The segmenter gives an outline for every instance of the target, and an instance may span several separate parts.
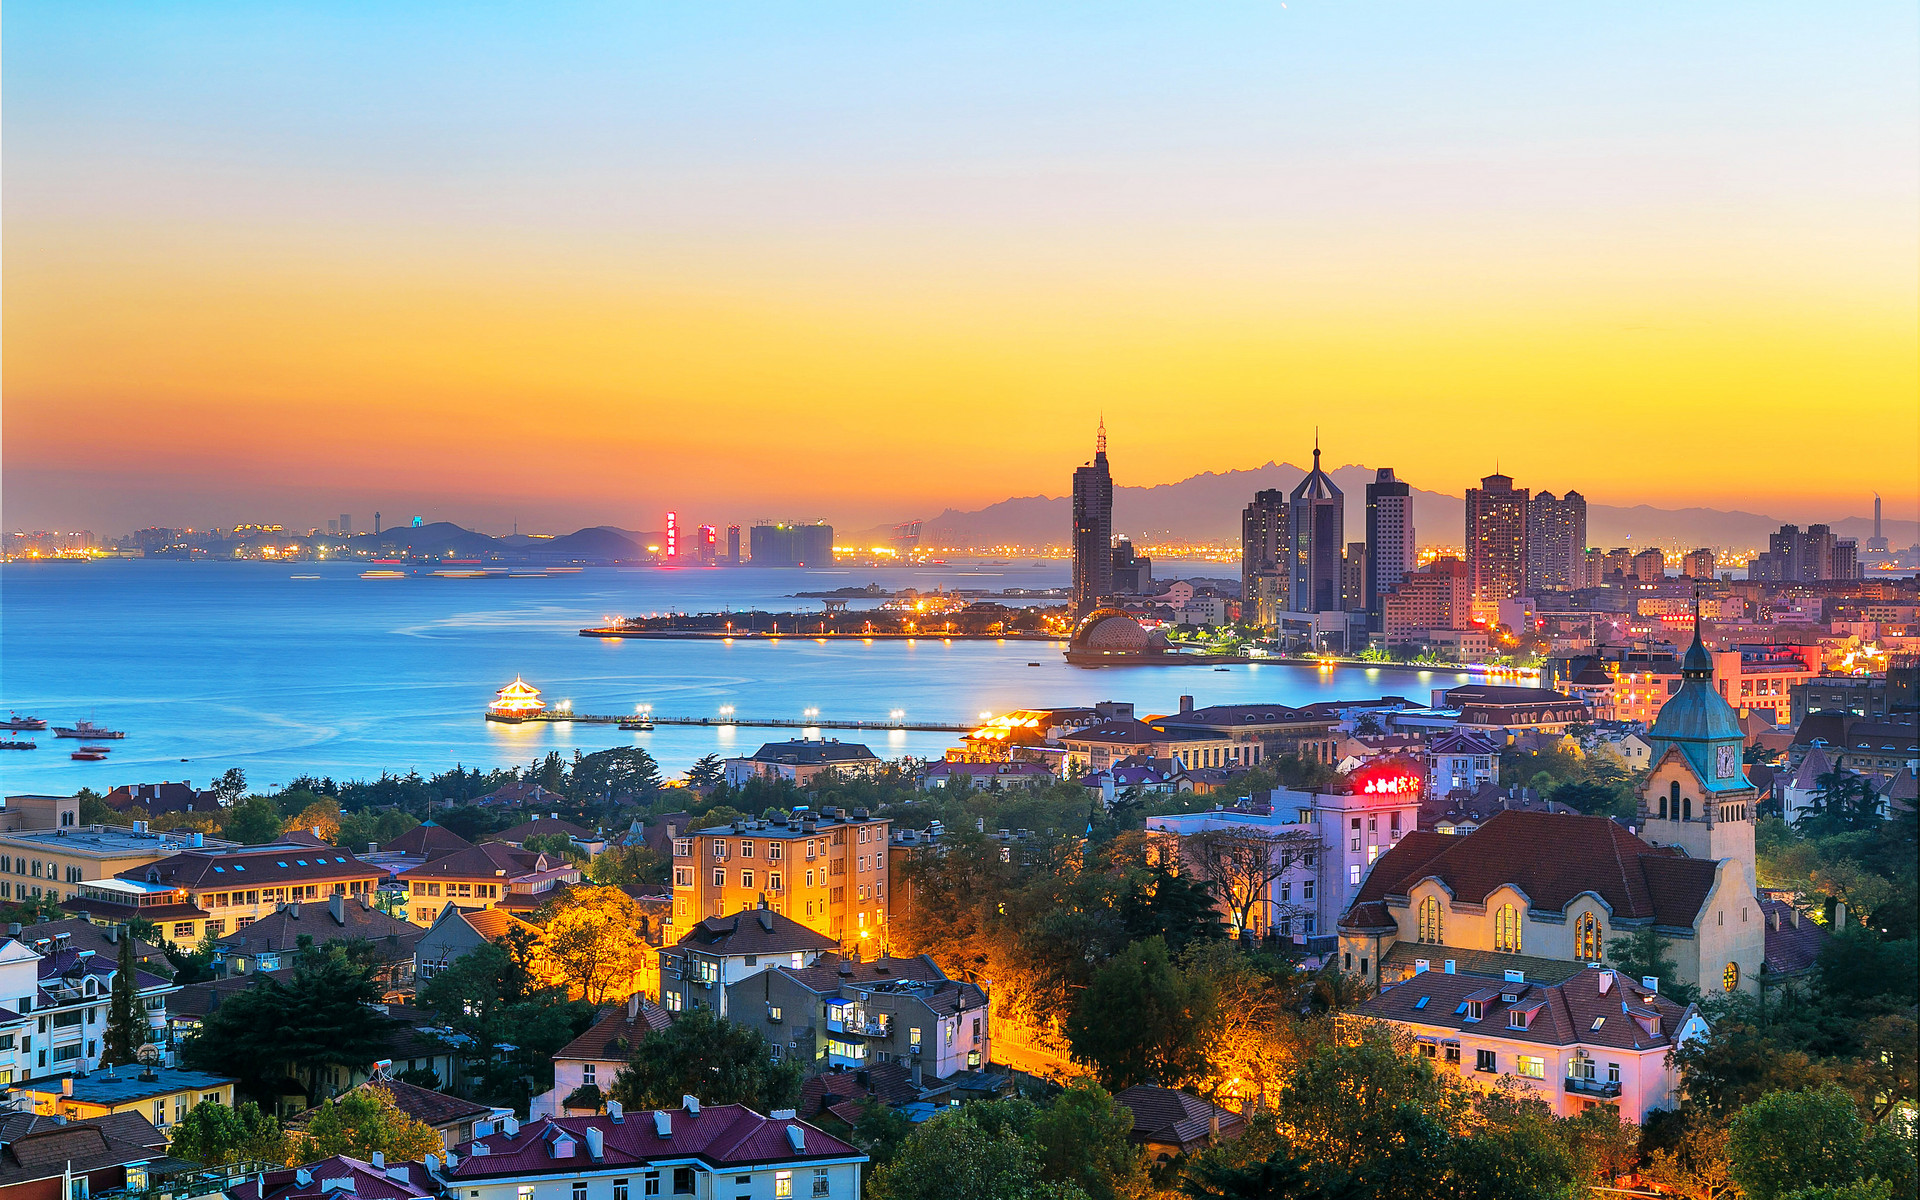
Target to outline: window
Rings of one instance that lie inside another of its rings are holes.
[[[1621,1065],[1617,1062],[1608,1062],[1607,1075],[1608,1082],[1616,1084],[1620,1083],[1621,1079]]]
[[[1427,944],[1441,944],[1442,937],[1441,907],[1437,897],[1429,896],[1421,901],[1418,910],[1418,941]]]
[[[778,1200],[785,1200],[793,1196],[792,1185],[792,1173],[789,1169],[775,1172],[774,1195]]]
[[[1444,1061],[1450,1064],[1458,1065],[1461,1058],[1461,1048],[1458,1042],[1449,1042],[1444,1045]]]
[[[829,1193],[829,1184],[830,1174],[828,1168],[815,1168],[813,1174],[812,1197],[816,1198],[827,1197]]]
[[[153,1101],[152,1107],[153,1111],[153,1123],[157,1126],[166,1124],[165,1113],[166,1108],[165,1099]]]
[[[1495,913],[1494,934],[1494,948],[1497,952],[1512,953],[1521,953],[1522,943],[1519,912],[1515,906],[1508,904],[1503,906]]]
[[[1740,972],[1737,963],[1729,961],[1724,967],[1722,981],[1724,990],[1730,993],[1737,989],[1740,979]]]
[[[1537,1056],[1522,1055],[1517,1057],[1517,1073],[1525,1078],[1544,1079],[1544,1058]]]
[[[740,847],[740,857],[745,858],[750,858],[754,857],[754,849],[755,843],[751,840],[742,840]]]
[[[782,890],[782,873],[777,871],[769,872],[769,890],[777,892]]]
[[[1437,1058],[1437,1048],[1436,1044],[1428,1041],[1422,1041],[1418,1043],[1418,1051],[1421,1056],[1431,1059]]]
[[[1302,885],[1302,896],[1304,901],[1312,901],[1315,896],[1315,880],[1305,880]],[[1311,856],[1308,856],[1307,866],[1312,867]]]
[[[612,1200],[629,1200],[629,1180],[622,1178],[613,1180]]]
[[[175,922],[172,927],[172,937],[177,939],[184,938],[190,939],[193,935],[194,929],[192,922]]]
[[[1596,915],[1590,912],[1581,916],[1575,923],[1575,958],[1582,961],[1597,962],[1601,960],[1601,929]]]
[[[517,1200],[533,1200],[534,1187],[530,1185],[520,1185],[516,1190]]]
[[[1358,885],[1360,881],[1361,867],[1356,864],[1349,867],[1349,879],[1350,885]],[[1359,849],[1356,844],[1355,849]]]
[[[725,885],[725,872],[724,868],[713,868],[713,885],[717,888],[723,888]]]
[[[743,869],[741,873],[741,886],[745,889],[752,889],[754,886],[754,872],[750,869]]]
[[[1497,1071],[1495,1052],[1489,1049],[1477,1049],[1476,1054],[1476,1072],[1491,1073]]]
[[[781,859],[783,855],[783,848],[781,844],[777,842],[770,842],[767,848],[766,857],[770,860],[777,861]]]
[[[587,1195],[588,1187],[586,1182],[582,1180],[572,1182],[572,1200],[587,1200]]]
[[[586,1085],[597,1085],[597,1064],[589,1062],[583,1065],[582,1074],[583,1083]]]
[[[690,1195],[694,1193],[694,1170],[690,1167],[675,1167],[673,1173],[673,1195]]]
[[[691,887],[693,883],[693,872],[691,868],[683,868],[675,867],[673,883],[675,887]]]
[[[661,1180],[657,1172],[645,1177],[643,1192],[644,1196],[652,1197],[660,1195]]]

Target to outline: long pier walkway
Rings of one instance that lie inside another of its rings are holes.
[[[824,719],[760,718],[732,715],[713,717],[676,717],[586,714],[560,710],[549,710],[524,718],[525,722],[569,722],[593,724],[641,723],[659,726],[768,728],[773,729],[820,729],[877,731],[900,730],[904,731],[966,733],[976,728],[977,724],[900,720],[880,720],[868,721]]]

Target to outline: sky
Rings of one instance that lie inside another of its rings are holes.
[[[689,520],[826,519],[858,526],[1064,489],[1104,415],[1122,485],[1308,458],[1316,429],[1333,462],[1390,465],[1419,486],[1455,494],[1492,469],[1602,503],[1735,508],[1809,521],[1863,514],[1881,490],[1889,517],[1920,517],[1920,37],[1911,2],[1807,3],[1066,5],[142,3],[13,0],[0,24],[0,522],[8,529],[279,522],[305,528],[339,513],[419,513],[485,529],[658,528],[669,506]]]

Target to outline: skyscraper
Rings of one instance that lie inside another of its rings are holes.
[[[1306,612],[1340,611],[1344,544],[1344,495],[1320,466],[1320,450],[1316,442],[1313,468],[1289,496],[1288,511],[1290,566],[1290,602],[1295,610]]]
[[[1367,545],[1363,542],[1348,543],[1342,563],[1341,605],[1344,610],[1350,612],[1364,611],[1366,602],[1365,591]]]
[[[1111,542],[1113,487],[1106,454],[1106,435],[1103,419],[1098,427],[1095,456],[1092,462],[1075,469],[1072,484],[1073,552],[1072,611],[1076,619],[1092,612],[1112,591],[1112,561]]]
[[[1870,552],[1885,553],[1889,548],[1888,539],[1883,535],[1882,520],[1882,497],[1876,492],[1874,499],[1873,536],[1868,540],[1866,549]]]
[[[1394,591],[1405,576],[1416,567],[1417,549],[1410,485],[1396,479],[1393,468],[1379,468],[1374,481],[1366,486],[1366,577],[1364,585],[1364,607],[1370,615],[1369,628],[1380,629],[1381,597]]]
[[[1496,622],[1499,602],[1522,595],[1526,579],[1526,557],[1529,489],[1514,489],[1512,478],[1496,473],[1482,479],[1480,487],[1466,490],[1465,533],[1468,569],[1475,617],[1489,624]]]
[[[1558,499],[1551,492],[1541,491],[1528,502],[1525,582],[1527,594],[1536,594],[1543,591],[1564,591],[1583,585],[1586,542],[1587,508],[1585,498],[1575,490]]]
[[[1278,489],[1267,489],[1258,492],[1243,510],[1241,571],[1242,589],[1242,620],[1265,629],[1277,625],[1279,612],[1288,610],[1287,588],[1290,577],[1288,562],[1288,537],[1285,493]]]

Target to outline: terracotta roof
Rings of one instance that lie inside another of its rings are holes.
[[[595,1168],[637,1167],[654,1161],[695,1158],[714,1167],[761,1165],[776,1162],[866,1158],[852,1146],[794,1117],[774,1119],[739,1105],[701,1106],[697,1115],[680,1108],[665,1110],[670,1135],[659,1137],[653,1112],[638,1109],[617,1122],[608,1115],[545,1118],[521,1125],[516,1135],[499,1132],[458,1146],[459,1166],[446,1173],[451,1181],[499,1176],[578,1175],[583,1154],[573,1158],[554,1158],[549,1145],[564,1133],[584,1150],[586,1129],[598,1129],[604,1140],[604,1151]],[[473,1154],[474,1145],[485,1143],[486,1154]],[[796,1150],[791,1143],[796,1134],[803,1148]]]
[[[497,877],[508,880],[532,874],[545,868],[542,864],[546,856],[520,850],[494,841],[463,848],[431,859],[401,872],[401,878],[409,880],[420,878],[491,879]]]
[[[602,1010],[592,1026],[553,1054],[555,1061],[562,1059],[601,1062],[624,1062],[630,1058],[634,1048],[651,1033],[665,1030],[672,1020],[665,1009],[643,996],[637,996],[637,1014],[630,1018],[628,1005],[611,1006]]]
[[[1512,969],[1523,970],[1529,980],[1545,983],[1563,982],[1587,968],[1582,962],[1481,950],[1397,941],[1381,958],[1380,965],[1384,978],[1398,973],[1413,974],[1417,960],[1426,960],[1431,970],[1444,972],[1445,961],[1453,960],[1457,974],[1487,979],[1503,979],[1505,971]]]
[[[356,1092],[376,1088],[385,1089],[391,1094],[396,1108],[437,1129],[473,1120],[485,1119],[493,1112],[490,1107],[441,1092],[420,1087],[392,1079],[383,1079],[376,1082],[364,1083],[349,1091]],[[303,1129],[318,1111],[317,1106],[302,1110],[285,1121],[288,1128]]]
[[[480,935],[490,941],[498,941],[511,929],[518,928],[537,934],[538,927],[516,917],[511,913],[498,908],[481,910],[461,910],[461,918]]]
[[[502,831],[488,835],[484,840],[521,844],[529,837],[561,835],[580,841],[595,840],[596,836],[593,832],[570,821],[550,816],[538,816],[530,820]]]
[[[1646,991],[1636,981],[1609,969],[1583,969],[1566,982],[1489,985],[1484,978],[1427,971],[1387,988],[1354,1009],[1357,1015],[1406,1023],[1416,1023],[1535,1044],[1562,1046],[1578,1044],[1624,1050],[1644,1050],[1669,1047],[1687,1011],[1668,999]],[[1538,1010],[1527,1028],[1510,1028],[1507,1011],[1537,1006]],[[1478,993],[1485,1005],[1482,1020],[1472,1022],[1464,1008],[1469,997]],[[1649,1033],[1633,1016],[1634,1012],[1657,1015],[1659,1033]],[[1502,1000],[1502,995],[1517,995],[1512,1005]]]
[[[23,926],[19,935],[10,935],[27,946],[36,948],[42,938],[58,944],[64,934],[66,948],[96,951],[96,956],[117,960],[120,949],[118,942],[109,940],[109,928],[75,916]],[[135,939],[135,961],[145,963],[167,963],[164,951],[156,945]]]
[[[1186,1093],[1148,1084],[1131,1086],[1114,1095],[1114,1102],[1132,1112],[1135,1121],[1129,1138],[1136,1143],[1153,1143],[1189,1146],[1204,1142],[1210,1133],[1212,1119],[1218,1118],[1221,1137],[1235,1137],[1246,1124],[1241,1115]]]
[[[291,979],[293,967],[285,967],[273,971],[263,972],[257,971],[183,986],[167,996],[167,1007],[169,1019],[199,1018],[216,1008],[222,998],[254,986],[265,979],[285,983]]]
[[[299,1168],[266,1172],[257,1185],[233,1189],[231,1194],[244,1200],[319,1200],[323,1196],[345,1196],[360,1200],[419,1200],[438,1195],[439,1188],[422,1163],[392,1162],[381,1169],[361,1160],[338,1155]],[[343,1188],[339,1180],[348,1181]]]
[[[336,919],[330,902],[313,902],[287,906],[217,940],[217,945],[231,952],[286,951],[296,949],[299,936],[310,936],[316,945],[359,939],[368,940],[383,959],[394,960],[411,957],[413,946],[427,931],[348,897],[343,899],[340,916]]]
[[[1523,892],[1535,908],[1558,912],[1582,892],[1592,891],[1611,909],[1614,919],[1652,919],[1663,926],[1690,927],[1715,879],[1715,862],[1686,858],[1647,843],[1606,817],[1502,810],[1473,832],[1462,836],[1413,831],[1375,863],[1342,924],[1343,928],[1379,928],[1387,910],[1372,907],[1392,896],[1404,897],[1418,880],[1435,875],[1450,889],[1455,902],[1478,904],[1504,884]]]
[[[870,1097],[890,1106],[909,1103],[919,1098],[922,1090],[913,1085],[909,1066],[897,1063],[878,1063],[861,1071],[827,1072],[811,1076],[802,1083],[798,1112],[806,1117],[828,1111],[847,1120],[842,1108],[849,1110],[857,1120],[860,1101]]]
[[[836,949],[839,943],[835,939],[819,933],[784,915],[762,908],[725,917],[709,917],[696,924],[676,943],[676,947],[720,955],[767,954]]]
[[[427,821],[404,832],[381,846],[381,851],[397,853],[426,860],[469,847],[473,844],[451,830],[432,821]]]
[[[260,847],[243,847],[232,850],[186,850],[151,864],[119,872],[117,878],[138,882],[151,880],[185,889],[260,888],[296,881],[343,880],[383,876],[384,872],[335,847],[312,847],[284,843]]]

